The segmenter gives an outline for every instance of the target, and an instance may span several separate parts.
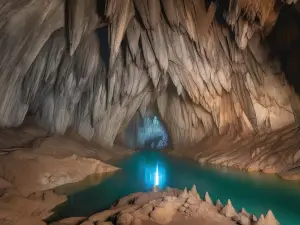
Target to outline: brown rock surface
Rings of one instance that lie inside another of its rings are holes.
[[[297,75],[299,71],[298,61],[299,25],[299,15],[293,6],[289,7],[287,15],[292,15],[290,21],[284,23],[284,27],[280,26],[279,12],[285,8],[278,5],[297,1],[224,0],[220,5],[214,1],[196,0],[173,1],[111,0],[102,1],[101,10],[96,10],[100,6],[94,1],[89,2],[60,0],[50,1],[44,0],[32,2],[27,0],[19,4],[4,0],[3,5],[1,29],[2,36],[0,56],[0,80],[3,85],[0,89],[0,128],[21,126],[27,115],[32,115],[49,131],[65,135],[71,128],[87,140],[96,142],[107,147],[112,147],[116,138],[124,129],[135,115],[140,114],[144,116],[148,108],[155,108],[167,127],[174,147],[193,145],[208,136],[229,134],[236,135],[256,134],[260,131],[270,132],[294,123],[299,115],[299,97],[288,83],[288,74]],[[285,57],[289,63],[280,62],[282,53],[292,49],[297,49]],[[273,35],[273,44],[268,42],[268,36]],[[220,24],[216,15],[220,15],[224,23]],[[99,39],[97,35],[98,30],[105,38]],[[274,57],[270,57],[271,50],[275,50]]]
[[[170,195],[170,189],[165,191],[161,191],[159,196],[156,191],[154,196],[151,192],[143,193],[134,193],[119,200],[120,205],[116,204],[109,210],[95,214],[81,224],[91,224],[92,220],[95,224],[106,225],[111,225],[115,224],[120,225],[150,225],[165,224],[180,225],[185,224],[194,225],[198,224],[205,225],[236,225],[240,224],[245,225],[254,225],[254,221],[250,220],[251,216],[244,209],[241,212],[245,218],[238,220],[231,215],[237,215],[230,202],[223,208],[225,213],[228,217],[219,212],[218,208],[213,205],[212,204],[195,197],[195,187],[193,187],[192,191],[187,192],[187,190],[181,191],[177,190],[178,193],[173,192],[173,195]],[[271,222],[276,220],[272,213],[268,212],[266,216]],[[188,203],[188,198],[193,198],[194,200],[192,204]],[[137,198],[145,199],[142,202],[138,202]],[[273,223],[267,223],[263,225],[273,225]]]
[[[250,172],[255,171],[259,171],[269,173],[276,173],[284,179],[293,180],[298,180],[300,177],[300,171],[298,167],[300,166],[300,149],[297,147],[300,146],[300,128],[296,125],[292,125],[270,133],[257,134],[256,136],[250,135],[242,138],[240,137],[226,135],[217,137],[212,137],[206,138],[197,145],[184,151],[173,151],[173,154],[190,157],[195,159],[200,163],[204,163],[220,165],[226,167],[232,167],[238,169],[245,170]]]
[[[0,211],[3,212],[0,216],[0,220],[5,224],[18,224],[23,225],[22,221],[24,220],[24,224],[45,224],[41,221],[52,215],[52,209],[66,200],[66,196],[60,196],[49,190],[58,186],[79,181],[84,179],[91,174],[101,174],[116,170],[118,169],[99,160],[99,158],[110,159],[117,155],[118,151],[112,154],[105,154],[106,150],[98,149],[80,139],[76,140],[73,135],[69,137],[51,136],[47,136],[43,130],[34,125],[29,124],[25,124],[18,129],[8,129],[0,131],[0,170]],[[124,155],[129,153],[124,150]],[[98,158],[93,159],[89,157]],[[67,221],[60,221],[65,223]]]
[[[9,193],[3,195],[0,199],[0,224],[7,225],[46,225],[41,221],[52,215],[51,210],[56,206],[67,200],[65,196],[59,196],[55,194],[51,191],[45,191],[47,192],[37,193],[32,195],[27,198],[20,196],[16,195],[16,193],[11,194]]]
[[[0,163],[2,167],[0,169],[0,176],[9,181],[25,196],[27,196],[35,192],[51,189],[65,184],[77,182],[92,174],[105,173],[117,170],[117,168],[101,162],[101,161],[89,158],[85,158],[74,155],[69,157],[62,158],[58,158],[51,156],[21,151],[17,151],[0,158]]]

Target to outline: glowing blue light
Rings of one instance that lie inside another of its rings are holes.
[[[166,182],[166,172],[164,166],[163,168],[163,164],[157,163],[156,162],[153,166],[153,163],[151,167],[151,165],[145,166],[144,164],[144,180],[146,188],[149,190],[153,188],[153,186],[157,186],[162,189],[165,188]]]
[[[158,164],[156,164],[156,168],[155,177],[155,184],[153,185],[158,186],[159,184],[159,175]]]

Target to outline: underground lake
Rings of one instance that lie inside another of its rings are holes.
[[[267,175],[260,173],[248,173],[232,169],[203,166],[196,162],[168,155],[159,151],[141,151],[119,161],[112,163],[122,169],[105,177],[90,177],[84,181],[74,184],[60,187],[55,191],[68,195],[68,201],[55,209],[55,215],[48,222],[68,217],[81,216],[88,216],[108,208],[118,199],[132,193],[152,190],[153,185],[157,185],[162,189],[168,187],[183,189],[184,187],[191,188],[195,183],[199,193],[202,198],[207,190],[214,202],[219,198],[224,205],[230,198],[234,206],[238,211],[243,207],[249,212],[257,216],[271,209],[281,225],[293,225],[300,224],[300,183],[287,181],[281,179],[275,175]]]

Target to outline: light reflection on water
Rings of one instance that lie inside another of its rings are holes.
[[[144,168],[142,165],[141,169],[144,170],[145,175],[144,178],[144,182],[147,189],[154,188],[152,187],[157,186],[162,189],[163,188],[165,187],[166,177],[166,173],[163,164],[161,164],[158,162],[154,165],[146,165]]]
[[[68,202],[60,207],[56,219],[75,216],[88,216],[105,209],[112,205],[118,199],[132,193],[151,190],[155,184],[158,184],[159,188],[163,189],[167,186],[182,189],[185,187],[191,188],[194,183],[202,197],[207,190],[210,194],[211,198],[215,201],[219,198],[224,204],[230,198],[233,204],[236,209],[246,208],[250,213],[254,213],[258,216],[262,213],[266,213],[270,208],[282,225],[293,225],[300,224],[300,184],[295,182],[289,182],[282,180],[274,175],[266,175],[259,173],[247,173],[232,169],[224,169],[202,166],[193,161],[189,161],[165,155],[159,152],[140,152],[113,164],[123,169],[103,179],[99,185],[95,185],[84,190],[76,188],[76,185],[69,187],[68,191],[72,191]]]

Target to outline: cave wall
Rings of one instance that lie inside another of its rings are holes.
[[[63,134],[68,129],[73,129],[88,140],[95,141],[106,147],[111,147],[118,134],[125,129],[132,118],[137,112],[144,116],[149,104],[157,103],[158,111],[167,128],[174,147],[193,145],[208,135],[244,135],[258,131],[269,132],[293,123],[298,116],[299,100],[293,86],[289,85],[277,55],[270,57],[270,45],[266,40],[278,20],[281,8],[286,4],[292,4],[297,1],[282,1],[274,0],[264,1],[244,0],[240,1],[168,0],[109,0],[100,2],[95,0],[50,0],[3,0],[0,4],[1,29],[0,46],[0,124],[2,128],[21,125],[27,113],[33,114],[39,122],[51,132]],[[107,39],[103,33],[108,32]]]

